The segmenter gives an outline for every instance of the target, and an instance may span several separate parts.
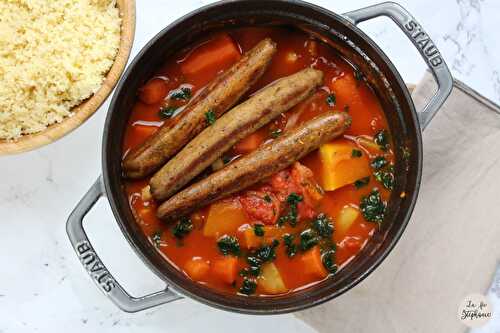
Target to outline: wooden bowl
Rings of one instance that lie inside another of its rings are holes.
[[[135,30],[135,0],[117,0],[117,5],[119,9],[122,21],[120,43],[118,52],[114,62],[99,90],[89,98],[77,106],[73,108],[73,114],[62,121],[62,122],[51,125],[41,132],[22,136],[16,140],[0,140],[0,155],[6,155],[19,153],[29,151],[49,144],[59,139],[84,123],[103,103],[109,95],[117,83],[121,76],[127,63],[129,57],[133,42]]]

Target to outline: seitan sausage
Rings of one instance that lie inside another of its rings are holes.
[[[175,156],[164,165],[150,180],[151,191],[154,198],[158,201],[163,201],[175,193],[220,157],[226,151],[230,149],[233,145],[269,122],[276,117],[310,96],[323,81],[323,72],[309,68],[277,81],[258,92],[246,101],[226,113],[212,125],[208,127],[190,142]]]
[[[328,112],[316,117],[269,143],[262,146],[253,152],[239,159],[173,196],[158,207],[157,215],[160,219],[175,220],[197,209],[248,187],[287,167],[321,145],[341,135],[351,125],[351,118],[346,112],[338,113]]]
[[[228,70],[217,77],[191,101],[187,104],[179,116],[170,124],[164,126],[137,148],[128,153],[125,157],[123,163],[124,176],[135,179],[145,177],[155,172],[170,158],[175,155],[178,151],[207,126],[206,116],[207,112],[213,112],[218,118],[234,105],[264,73],[270,63],[273,56],[276,52],[276,45],[271,39],[264,39],[248,52],[235,64]]]

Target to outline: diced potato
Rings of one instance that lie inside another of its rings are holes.
[[[250,222],[239,201],[235,200],[230,200],[226,201],[222,201],[214,203],[210,207],[203,232],[205,237],[217,237],[224,234],[235,234],[240,226]]]
[[[368,157],[364,154],[360,157],[353,157],[352,154],[353,149],[357,149],[356,145],[348,141],[342,141],[338,142],[325,144],[320,147],[319,151],[322,167],[321,186],[326,191],[333,191],[346,185],[352,184],[356,181],[365,177],[370,176],[371,171]]]
[[[150,186],[148,185],[141,190],[141,199],[144,201],[148,201],[152,200],[152,195],[150,191]]]
[[[345,206],[340,212],[336,219],[335,220],[335,227],[336,233],[341,234],[339,235],[344,235],[354,222],[359,216],[360,214],[359,210],[351,206]]]
[[[258,284],[262,289],[265,293],[274,294],[279,294],[284,293],[288,291],[284,283],[280,273],[276,266],[272,263],[267,263],[262,266],[262,271],[260,276],[258,280]]]

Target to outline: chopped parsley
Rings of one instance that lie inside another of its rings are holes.
[[[245,276],[258,276],[260,273],[262,265],[267,262],[273,261],[276,257],[276,248],[279,244],[279,241],[275,240],[270,244],[262,247],[254,251],[247,256],[247,262],[249,266],[243,269],[240,273],[240,275]]]
[[[224,235],[217,241],[217,244],[220,251],[223,255],[230,255],[239,256],[240,254],[240,246],[237,238],[232,236]]]
[[[177,109],[176,107],[168,106],[164,106],[166,107],[161,107],[159,111],[159,117],[162,119],[166,119],[171,118]]]
[[[231,157],[227,156],[222,156],[222,160],[224,164],[229,164],[227,163],[231,162]]]
[[[335,94],[332,93],[328,95],[326,99],[326,103],[329,105],[327,106],[334,107],[336,103],[336,98]]]
[[[320,213],[312,222],[312,228],[317,232],[319,236],[324,237],[326,238],[331,236],[333,232],[334,229],[332,221],[326,214]]]
[[[394,167],[390,166],[388,168],[374,172],[374,176],[376,180],[380,182],[384,187],[390,190],[392,190],[393,189],[395,180],[393,168]]]
[[[323,266],[327,269],[329,273],[333,274],[337,272],[338,268],[338,267],[335,263],[335,250],[331,249],[326,251],[322,254],[322,260]]]
[[[364,75],[360,70],[356,68],[354,71],[354,78],[358,81],[359,81],[363,80],[364,76]]]
[[[373,188],[369,195],[362,198],[359,206],[364,217],[368,222],[382,223],[384,219],[386,207],[386,203],[381,199],[380,193],[377,188]]]
[[[192,222],[189,218],[183,217],[174,225],[173,229],[172,227],[172,232],[175,238],[180,239],[184,238],[193,228],[193,226]]]
[[[170,98],[173,99],[178,100],[182,100],[186,101],[190,99],[191,97],[191,89],[188,87],[182,87],[179,89],[177,89],[173,91],[170,95]]]
[[[276,129],[270,132],[270,136],[275,139],[276,138],[277,138],[281,135],[283,131],[280,129]]]
[[[376,156],[371,162],[371,167],[376,170],[379,170],[385,167],[388,163],[388,161],[382,156]]]
[[[265,232],[264,230],[264,226],[261,224],[255,224],[254,227],[254,234],[259,237],[260,237],[264,236]]]
[[[390,146],[389,141],[389,136],[387,131],[386,130],[382,130],[375,134],[374,139],[375,143],[379,146],[382,151],[388,151]]]
[[[297,222],[297,207],[298,203],[302,201],[303,197],[293,192],[287,197],[286,201],[289,207],[289,210],[287,214],[280,217],[278,221],[278,225],[282,225],[286,222],[288,222],[292,227],[296,226]]]
[[[318,244],[320,239],[315,231],[311,229],[306,229],[300,233],[300,247],[302,251],[306,251],[311,248]]]
[[[285,234],[284,236],[283,234],[283,239],[285,247],[286,252],[289,258],[294,257],[297,252],[297,247],[294,243],[294,241],[295,237],[293,235],[289,234]]]
[[[355,189],[359,189],[367,185],[369,185],[368,184],[370,180],[370,176],[369,176],[367,177],[366,177],[359,179],[354,182],[354,186],[357,188]]]
[[[358,158],[362,156],[362,151],[357,149],[353,149],[351,155],[351,157],[356,158]]]
[[[208,125],[213,125],[216,121],[216,115],[214,111],[212,110],[211,110],[205,113],[205,115],[206,121]]]
[[[155,247],[159,248],[161,243],[161,239],[162,231],[160,230],[158,230],[151,235],[151,239]]]
[[[244,278],[242,285],[239,291],[241,291],[239,292],[246,295],[250,295],[254,293],[256,289],[257,285],[256,281],[252,279],[246,278]]]

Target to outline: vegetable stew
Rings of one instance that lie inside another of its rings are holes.
[[[269,38],[276,44],[277,50],[263,75],[239,101],[244,101],[271,83],[309,67],[320,71],[324,74],[323,84],[309,97],[236,143],[209,167],[187,185],[195,183],[269,144],[318,116],[330,112],[346,112],[352,120],[348,129],[340,137],[325,143],[288,167],[257,183],[196,210],[175,221],[163,221],[156,217],[160,203],[152,197],[148,184],[150,179],[124,180],[124,187],[138,224],[154,245],[169,262],[195,281],[224,293],[259,296],[285,294],[329,278],[356,256],[384,220],[385,211],[394,183],[394,157],[391,137],[381,105],[360,71],[354,68],[330,46],[298,30],[284,27],[250,27],[230,30],[211,36],[167,59],[164,65],[139,89],[137,100],[130,117],[123,145],[124,156],[142,144],[162,126],[173,126],[186,105],[196,98],[213,79],[228,69],[260,41]],[[220,115],[209,109],[205,114],[206,126],[216,126]]]

